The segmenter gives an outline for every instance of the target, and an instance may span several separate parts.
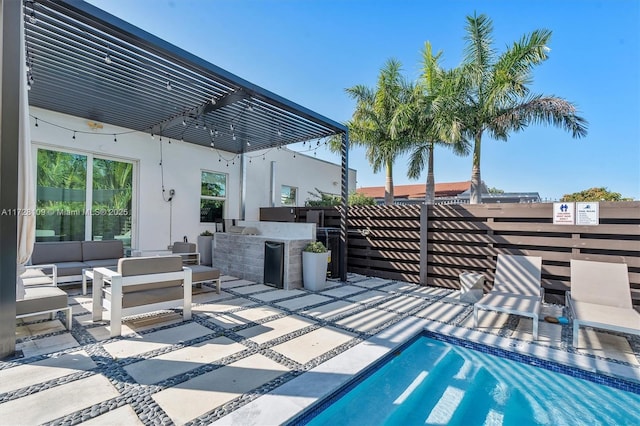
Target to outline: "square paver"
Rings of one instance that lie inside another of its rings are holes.
[[[243,298],[236,298],[212,303],[206,303],[192,306],[192,312],[208,313],[211,314],[217,313],[221,313],[248,306],[256,305],[256,303],[247,299]]]
[[[425,300],[423,299],[402,295],[403,296],[398,296],[388,301],[377,306],[378,308],[382,308],[399,312],[404,313],[412,310],[425,303]]]
[[[238,334],[255,342],[261,344],[309,326],[315,324],[315,322],[295,315],[292,315],[239,331]]]
[[[330,296],[338,298],[344,298],[355,293],[362,292],[363,288],[358,287],[350,285],[340,285],[331,289],[320,292],[321,295]]]
[[[428,298],[445,297],[451,297],[452,292],[450,289],[430,287],[422,286],[414,284],[409,290],[406,294],[409,295]]]
[[[272,349],[301,364],[305,364],[315,358],[330,351],[354,338],[355,334],[329,327],[322,327],[296,338],[275,346]]]
[[[358,286],[370,288],[373,287],[378,287],[383,285],[392,283],[392,281],[387,279],[386,279],[374,277],[370,278],[367,278],[363,280],[357,281],[352,284],[354,284]]]
[[[42,424],[109,399],[116,397],[119,393],[103,375],[94,375],[89,377],[51,388],[0,404],[0,418],[3,424]]]
[[[626,337],[611,334],[590,328],[580,327],[579,332],[578,351],[581,353],[609,358],[629,363],[635,366],[640,365]]]
[[[403,282],[398,282],[400,283],[395,283],[378,289],[378,290],[389,293],[393,293],[404,292],[408,291],[415,290],[416,285],[414,284],[407,283]]]
[[[106,426],[123,425],[132,426],[143,425],[133,409],[130,405],[125,405],[114,410],[109,411],[106,413],[82,423],[83,426]]]
[[[253,284],[255,285],[251,285],[243,287],[236,287],[232,289],[235,292],[241,294],[246,295],[254,293],[259,292],[270,290],[274,290],[274,287],[263,285],[265,284]]]
[[[126,366],[125,369],[139,384],[152,384],[189,371],[246,349],[246,347],[225,337],[219,337],[191,346],[180,349],[152,358],[148,359]]]
[[[457,316],[461,314],[467,309],[467,305],[458,304],[454,304],[436,301],[423,309],[413,314],[413,316],[441,322],[452,322]],[[471,318],[471,328],[473,325],[473,318]]]
[[[503,329],[508,320],[509,314],[491,311],[479,310],[478,313],[478,325],[477,330],[493,333],[497,333],[502,329]],[[461,322],[461,326],[473,329],[474,327],[474,322],[473,313],[472,313]],[[449,304],[449,306],[454,306],[456,305]]]
[[[298,310],[305,307],[310,306],[329,301],[334,299],[328,297],[316,294],[310,294],[305,296],[283,301],[281,302],[277,302],[276,305],[280,306],[287,309],[294,310]]]
[[[387,293],[375,290],[371,290],[364,293],[359,294],[350,296],[345,299],[347,300],[365,304],[369,303],[373,303],[382,299],[390,295]]]
[[[231,297],[231,294],[221,290],[219,295],[214,288],[209,288],[206,290],[192,295],[192,304],[201,304],[214,302],[220,300]]]
[[[269,382],[289,371],[286,367],[260,354],[256,354],[174,386],[153,395],[152,397],[176,424],[182,424],[211,411],[237,397]]]
[[[318,306],[302,311],[302,313],[321,319],[325,319],[337,316],[338,315],[345,314],[353,310],[361,308],[361,305],[352,302],[344,301],[338,301]]]
[[[272,301],[307,294],[303,291],[299,290],[284,290],[280,289],[278,290],[274,290],[270,292],[263,293],[252,296],[257,299],[267,302],[271,302]]]
[[[209,321],[223,328],[228,329],[243,325],[277,315],[284,313],[283,311],[267,306],[258,306],[258,307],[242,310],[230,313],[223,313],[210,318]]]
[[[362,332],[366,332],[374,329],[385,323],[394,320],[400,316],[397,314],[374,308],[371,308],[340,320],[336,322],[336,324]]]
[[[147,352],[200,337],[212,333],[212,330],[196,323],[187,323],[187,324],[142,335],[130,337],[103,345],[104,349],[115,358],[124,358]]]
[[[535,341],[539,344],[557,346],[561,344],[562,332],[562,326],[559,324],[554,324],[546,322],[541,319],[538,324],[538,339]],[[523,317],[518,321],[518,325],[511,337],[523,340],[533,341],[533,320],[530,318]]]
[[[56,357],[52,357],[32,363],[18,366],[11,368],[0,370],[0,394],[48,381],[81,371],[86,371],[95,368],[96,365],[85,351],[80,351],[66,354]]]
[[[72,348],[79,346],[79,344],[69,332],[61,334],[27,341],[16,344],[16,350],[22,350],[25,357],[27,358],[35,356],[48,354]]]

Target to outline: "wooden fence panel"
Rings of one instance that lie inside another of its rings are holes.
[[[348,223],[348,271],[378,277],[457,289],[459,285],[458,274],[462,272],[477,272],[485,275],[487,288],[492,286],[497,254],[517,254],[543,257],[542,284],[548,295],[547,300],[564,304],[564,292],[570,288],[570,259],[624,263],[628,264],[631,290],[635,305],[640,305],[640,202],[599,202],[600,225],[594,226],[553,225],[553,203],[524,204],[436,205],[432,206],[408,205],[350,207]],[[325,227],[339,227],[340,215],[338,208],[324,208]],[[295,221],[306,222],[306,211],[320,208],[295,208]],[[291,220],[290,212],[278,211],[283,220]]]

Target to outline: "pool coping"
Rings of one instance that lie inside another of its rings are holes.
[[[413,317],[408,317],[348,350],[306,372],[213,423],[217,425],[252,424],[281,424],[289,422],[313,406],[334,393],[373,364],[420,334],[425,330],[516,353],[526,355],[595,373],[640,383],[640,368],[621,364],[580,354],[571,353],[530,342],[490,334],[462,327],[448,325],[435,321]]]

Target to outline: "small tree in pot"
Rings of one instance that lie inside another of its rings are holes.
[[[302,267],[303,271],[303,280],[305,288],[312,291],[318,291],[323,289],[326,283],[328,258],[329,254],[327,249],[322,242],[318,241],[310,242],[303,250],[302,257],[303,263]]]

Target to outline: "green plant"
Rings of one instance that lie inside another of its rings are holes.
[[[319,241],[314,241],[316,242],[311,242],[307,244],[303,250],[304,252],[321,253],[325,253],[328,251],[324,244],[323,243]]]
[[[203,231],[200,235],[201,236],[213,236],[213,233],[208,230]]]

